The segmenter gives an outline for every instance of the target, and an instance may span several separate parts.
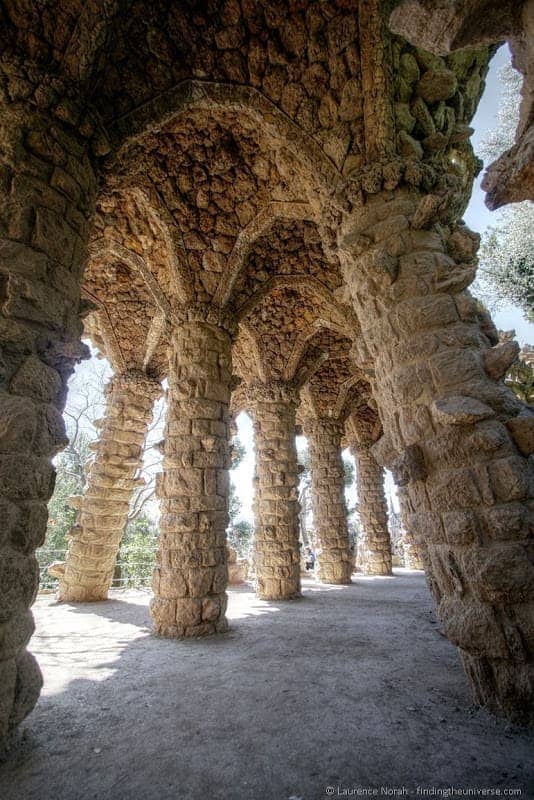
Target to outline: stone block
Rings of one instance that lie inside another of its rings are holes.
[[[431,407],[432,416],[437,424],[446,425],[469,425],[488,418],[494,416],[494,410],[486,404],[481,402],[473,397],[460,395],[452,395],[435,400]]]
[[[489,536],[493,539],[497,541],[527,540],[534,532],[534,512],[530,511],[527,507],[519,503],[513,503],[509,502],[503,505],[490,508],[485,510],[486,529]]]
[[[534,453],[534,415],[520,415],[507,421],[506,425],[511,434],[514,441],[521,453],[525,456],[529,456]]]
[[[483,377],[483,370],[479,357],[473,352],[468,350],[451,348],[437,353],[429,359],[429,366],[438,391],[450,390],[456,387],[468,387]]]
[[[493,490],[497,499],[502,502],[522,500],[528,498],[529,488],[529,469],[527,464],[520,456],[499,459],[490,463],[489,470]]]
[[[489,546],[472,549],[461,554],[462,564],[471,589],[480,601],[490,603],[499,606],[508,606],[514,603],[532,602],[534,598],[534,566],[528,556],[526,549],[520,543],[504,544],[496,543]]]
[[[466,545],[479,543],[481,534],[479,521],[476,512],[469,510],[464,511],[452,511],[443,513],[443,528],[447,542],[452,545]]]
[[[446,635],[452,643],[471,653],[492,658],[505,658],[509,655],[506,641],[494,610],[490,605],[466,597],[446,596],[441,599],[438,607],[439,615],[443,621]]]

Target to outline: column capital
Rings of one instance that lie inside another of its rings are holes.
[[[238,327],[238,323],[233,313],[226,307],[222,307],[210,302],[194,302],[176,309],[173,314],[173,324],[177,326],[182,326],[188,323],[200,322],[223,330],[234,340],[237,334]]]
[[[116,390],[122,391],[131,389],[137,394],[142,393],[153,398],[155,400],[163,394],[163,389],[160,381],[149,376],[141,370],[133,369],[114,374],[107,383],[105,389],[105,394],[107,395]]]
[[[306,417],[302,418],[303,432],[305,436],[318,436],[326,434],[333,436],[337,436],[341,439],[344,433],[344,423],[338,418],[323,416],[318,417]]]
[[[265,382],[254,380],[245,388],[245,393],[247,400],[250,405],[254,405],[257,403],[284,403],[292,405],[296,408],[300,403],[300,398],[298,390],[292,385],[282,381],[273,380]]]

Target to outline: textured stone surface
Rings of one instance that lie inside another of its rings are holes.
[[[384,428],[383,463],[393,469],[402,484],[401,499],[405,528],[413,534],[425,567],[430,589],[439,606],[446,627],[461,628],[461,656],[473,684],[476,699],[493,710],[526,721],[532,720],[534,689],[531,680],[533,655],[524,618],[516,615],[519,608],[532,607],[530,538],[526,528],[501,527],[503,547],[496,548],[492,542],[494,530],[488,523],[488,511],[516,514],[515,505],[532,497],[531,466],[521,455],[504,423],[517,416],[522,407],[498,378],[489,376],[484,365],[493,345],[484,332],[474,304],[467,292],[458,292],[453,282],[438,289],[435,278],[446,260],[450,276],[461,267],[447,254],[447,236],[437,237],[432,227],[423,231],[410,231],[401,241],[387,230],[379,241],[383,248],[395,247],[400,263],[399,277],[389,290],[381,291],[382,313],[376,314],[376,297],[365,302],[374,273],[367,254],[346,259],[345,276],[359,304],[362,335],[375,363],[374,389]],[[407,192],[392,198],[378,197],[346,222],[347,244],[354,240],[354,224],[363,236],[376,229],[376,219],[387,219],[402,205],[406,220],[416,213],[421,197]],[[490,650],[482,655],[477,648],[476,613],[469,612],[469,604],[484,604],[486,619],[491,621],[496,642],[504,631],[508,654]],[[462,596],[462,620],[451,619],[456,613],[454,599]],[[450,224],[449,235],[455,232],[454,223]]]
[[[388,526],[387,508],[384,491],[384,475],[382,467],[377,463],[369,447],[359,443],[351,446],[351,450],[356,462],[358,502],[359,514],[362,531],[362,536],[359,541],[358,556],[358,565],[364,574],[375,575],[390,575],[392,571],[391,541]]]
[[[254,548],[254,564],[258,596],[262,599],[292,599],[300,596],[299,505],[297,497],[298,470],[295,440],[295,417],[298,398],[294,390],[283,383],[272,381],[266,384],[255,382],[247,388],[248,406],[253,420],[256,458],[254,510],[255,529]]]
[[[0,310],[0,503],[2,510],[2,533],[0,537],[0,727],[0,741],[27,715],[37,700],[42,681],[36,660],[25,650],[33,628],[28,611],[38,587],[38,567],[33,551],[44,542],[47,516],[46,504],[53,490],[55,476],[51,460],[67,443],[62,415],[67,381],[76,363],[87,351],[80,343],[81,324],[79,319],[80,285],[85,245],[95,201],[95,180],[86,137],[60,119],[51,105],[43,102],[36,85],[39,77],[17,64],[0,63]],[[60,166],[64,182],[55,181]]]
[[[77,500],[79,508],[76,521],[68,536],[69,544],[65,563],[62,568],[58,564],[54,565],[54,575],[61,578],[58,593],[58,600],[72,602],[105,600],[112,580],[119,547],[126,526],[129,507],[137,482],[136,476],[142,465],[143,448],[155,401],[161,392],[161,385],[139,372],[131,371],[113,376],[105,388],[106,404],[105,417],[100,422],[100,432],[94,459],[91,463],[83,496]]]
[[[60,415],[72,366],[83,354],[80,317],[88,315],[87,330],[118,371],[140,370],[159,382],[168,374],[171,389],[163,475],[158,483],[163,512],[153,608],[156,630],[166,636],[199,635],[225,629],[228,419],[230,392],[240,404],[250,383],[291,387],[254,402],[258,445],[258,585],[265,596],[286,597],[298,595],[295,411],[299,399],[303,416],[364,420],[373,427],[373,452],[397,477],[406,527],[420,551],[430,587],[483,704],[515,718],[532,698],[531,570],[528,510],[532,490],[524,454],[529,441],[520,406],[500,380],[514,347],[498,347],[493,328],[466,290],[475,275],[477,238],[460,223],[479,164],[469,143],[470,125],[484,83],[494,30],[472,31],[477,47],[448,55],[426,51],[387,31],[388,6],[376,0],[290,3],[223,2],[91,3],[22,4],[9,1],[2,5],[0,84],[0,234],[1,374],[0,460],[2,511],[0,624],[16,625],[3,664],[1,733],[13,726],[32,705],[39,684],[35,664],[21,653],[30,634],[26,614],[38,580],[33,551],[42,541],[54,478],[50,459],[66,442]],[[520,195],[529,179],[530,93],[524,102],[518,151],[490,199],[495,204]],[[517,30],[516,61],[526,75],[529,67],[530,4],[523,5]],[[481,654],[476,610],[481,606],[499,652]],[[457,3],[441,8],[433,22],[459,18]],[[243,387],[232,379],[232,354]]]
[[[160,531],[153,581],[154,597],[150,604],[156,634],[167,637],[202,636],[226,630],[226,587],[228,579],[226,544],[226,529],[228,522],[229,467],[230,463],[228,406],[230,398],[231,363],[231,337],[229,331],[206,322],[199,313],[196,318],[177,326],[172,335],[169,375],[168,406],[163,449],[163,472],[158,476],[157,487],[161,510]]]
[[[480,0],[458,0],[445,4],[432,0],[405,0],[391,13],[390,28],[412,43],[440,55],[454,53],[448,60],[459,65],[469,57],[469,48],[507,41],[513,57],[513,64],[524,76],[520,117],[514,146],[489,166],[481,186],[487,193],[486,202],[490,208],[496,208],[504,204],[534,198],[534,145],[533,104],[534,48],[532,44],[534,31],[534,4],[529,0],[499,3]],[[445,94],[445,81],[433,78],[428,81],[430,93],[434,99],[438,99],[441,85]]]
[[[312,503],[315,535],[319,551],[317,569],[317,577],[321,583],[346,584],[351,582],[353,555],[350,550],[346,507],[344,493],[344,470],[341,455],[341,442],[344,430],[341,422],[323,417],[318,419],[310,418],[304,419],[303,432],[308,441],[312,488]]]

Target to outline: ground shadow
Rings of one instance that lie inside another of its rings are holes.
[[[533,789],[529,772],[534,734],[516,732],[471,706],[468,690],[455,650],[429,623],[430,604],[422,576],[414,576],[391,582],[363,582],[335,591],[315,591],[298,603],[272,604],[258,615],[257,602],[236,591],[230,605],[234,629],[230,634],[187,642],[160,639],[118,626],[123,635],[117,642],[117,621],[138,625],[138,603],[117,601],[105,604],[107,617],[95,616],[83,645],[83,661],[67,649],[53,669],[63,671],[64,688],[46,693],[23,727],[29,737],[25,751],[14,752],[0,771],[1,800],[176,800],[180,798],[191,800],[283,800],[292,796],[313,800],[325,797],[326,787],[407,787],[407,796],[416,796],[417,786],[443,786],[521,788],[525,797]],[[238,605],[245,600],[241,618]],[[64,610],[69,625],[74,619]]]

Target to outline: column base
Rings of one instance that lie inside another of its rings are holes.
[[[520,663],[474,656],[466,651],[459,648],[460,657],[464,668],[470,681],[475,704],[498,716],[503,716],[514,723],[523,726],[534,726],[534,663]]]
[[[273,600],[277,601],[286,600],[292,600],[302,598],[302,594],[300,586],[300,580],[293,581],[286,579],[264,579],[258,582],[256,590],[256,595],[258,599],[265,600]]]
[[[64,578],[66,566],[64,562],[56,562],[48,568],[49,575],[60,579],[60,583],[56,595],[56,602],[82,603],[91,602],[100,602],[108,600],[108,591],[111,580],[106,577],[104,581],[99,573],[99,583],[84,585],[81,583],[74,583],[66,582]],[[90,576],[84,575],[83,577],[86,579]]]
[[[324,566],[319,563],[319,569],[317,575],[318,582],[322,584],[341,585],[348,585],[352,583],[352,564],[343,562],[341,563]]]
[[[17,656],[2,663],[0,673],[4,679],[0,689],[0,704],[7,713],[0,718],[0,749],[9,742],[10,738],[17,727],[34,708],[38,700],[43,684],[42,673],[34,656],[23,649]]]
[[[153,620],[153,631],[154,635],[165,638],[180,639],[204,637],[226,632],[228,628],[228,622],[225,615],[228,597],[224,594],[216,596],[206,596],[202,598],[191,598],[169,599],[154,596],[149,604]]]
[[[385,565],[381,566],[377,564],[376,566],[362,567],[362,575],[367,576],[393,576],[392,568]]]
[[[56,601],[59,603],[67,602],[68,603],[82,603],[103,602],[109,600],[107,590],[93,590],[82,587],[70,587],[63,589],[59,589],[56,595]]]

